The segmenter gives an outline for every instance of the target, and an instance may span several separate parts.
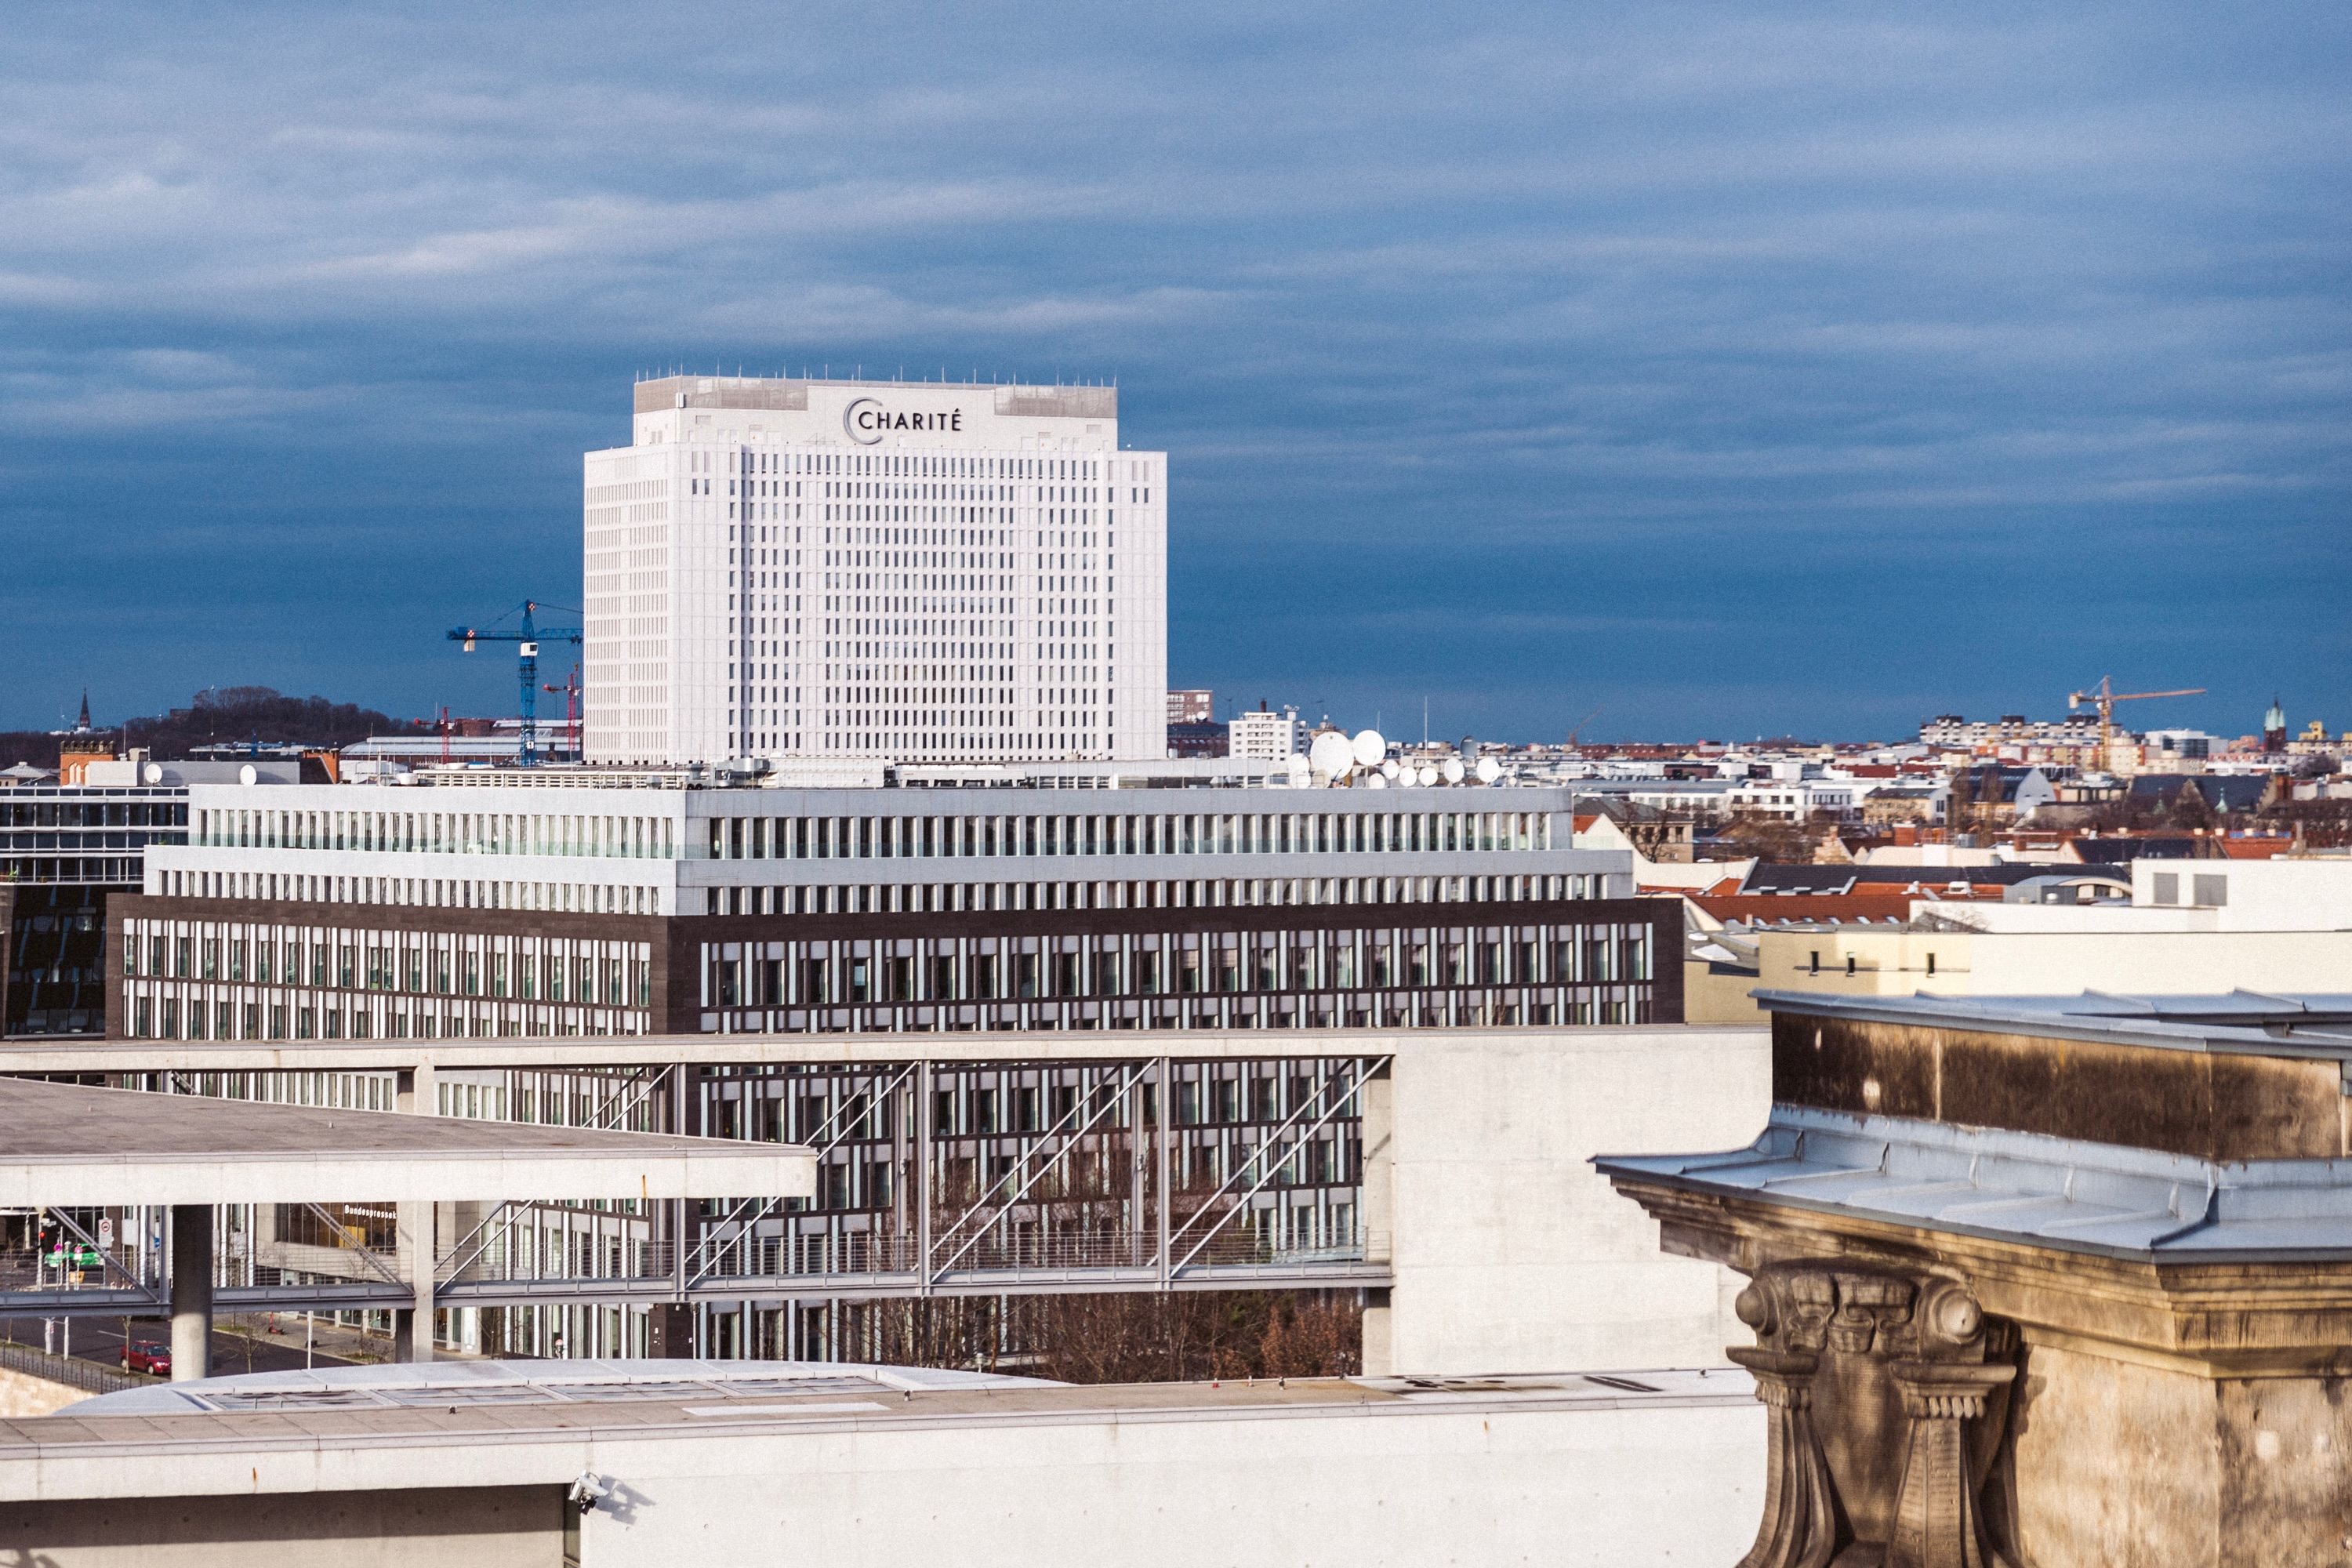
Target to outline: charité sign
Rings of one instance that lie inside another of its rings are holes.
[[[961,433],[962,410],[919,412],[888,410],[877,399],[862,396],[847,404],[843,414],[844,429],[850,438],[861,444],[877,444],[893,432]]]

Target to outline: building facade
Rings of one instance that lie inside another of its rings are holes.
[[[1210,722],[1213,721],[1213,692],[1206,689],[1171,689],[1167,695],[1166,721],[1169,725]]]
[[[1238,714],[1228,725],[1229,755],[1279,761],[1300,753],[1303,728],[1294,709],[1276,713],[1262,707],[1258,711]]]
[[[1465,788],[1423,795],[1277,788],[910,788],[818,790],[678,786],[660,775],[456,773],[465,784],[191,787],[188,843],[149,851],[145,891],[119,931],[119,1028],[140,1037],[331,1037],[362,1028],[502,1033],[627,1033],[725,1028],[1071,1026],[1083,1017],[1207,1022],[1197,997],[1270,992],[1359,993],[1583,984],[1588,972],[1553,949],[1599,939],[1570,928],[1641,921],[1615,906],[1633,896],[1629,855],[1573,847],[1568,793],[1548,788]],[[1432,931],[1508,925],[1509,963],[1463,970]],[[1423,931],[1423,936],[1286,940],[1268,972],[1250,943],[1202,946],[1202,933],[1358,930]],[[481,999],[484,1005],[354,1011],[325,994],[352,993]],[[1477,1003],[1473,1010],[1596,1007],[1643,998],[1562,994]],[[1305,1012],[1393,1019],[1398,1003],[1331,1002]],[[908,917],[841,936],[829,921]],[[1456,1005],[1422,1002],[1415,1016],[1453,1018]],[[709,916],[771,923],[722,934]],[[1057,998],[1082,1005],[1049,1016],[1029,1005]],[[757,953],[719,951],[759,931]],[[1116,997],[1138,1005],[1086,1012],[1094,1000]],[[916,1018],[890,1008],[954,1006]]]
[[[148,846],[184,841],[187,790],[178,785],[39,784],[0,789],[0,929],[7,942],[5,963],[0,963],[0,1033],[7,1036],[96,1035],[105,1027],[107,976],[102,950],[108,900],[140,890]]]
[[[680,376],[637,384],[631,446],[586,455],[583,472],[585,749],[591,762],[660,764],[745,758],[972,762],[1159,757],[1164,752],[1166,454],[1120,449],[1116,389]]]
[[[1552,897],[1488,904],[1282,905],[698,917],[551,915],[517,910],[404,908],[137,896],[110,905],[110,942],[121,973],[107,994],[113,1037],[287,1041],[719,1033],[873,1033],[1182,1028],[1370,1028],[1647,1024],[1682,1021],[1679,909],[1670,900]]]

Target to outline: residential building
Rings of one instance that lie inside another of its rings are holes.
[[[1231,754],[1227,724],[1211,721],[1169,724],[1166,732],[1167,752],[1171,759],[1210,759],[1225,757]]]
[[[1160,757],[1164,752],[1166,454],[1120,449],[1116,389],[674,375],[636,384],[631,446],[586,454],[583,471],[585,752],[592,762],[639,764],[791,758],[992,762]]]
[[[2080,713],[2060,721],[2032,721],[2021,714],[2004,715],[1995,721],[1971,721],[1958,714],[1943,714],[1922,721],[1918,738],[1926,744],[1977,748],[2027,742],[2078,746],[2087,744],[2095,747],[2100,725],[2095,714]]]
[[[1213,692],[1206,689],[1171,689],[1167,695],[1166,721],[1169,725],[1205,723],[1213,721]]]
[[[1259,710],[1239,714],[1228,723],[1228,755],[1280,762],[1302,752],[1300,742],[1303,729],[1294,708],[1272,713],[1263,702]]]

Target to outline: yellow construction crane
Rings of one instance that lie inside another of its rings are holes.
[[[2096,690],[2072,692],[2067,700],[2072,712],[2086,703],[2096,708],[2100,718],[2098,758],[2100,767],[2108,766],[2113,704],[2121,701],[2204,694],[2205,689],[2188,689],[2163,691],[2116,693],[2112,690],[2109,678],[2103,676]]]

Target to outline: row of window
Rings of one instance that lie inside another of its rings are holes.
[[[209,809],[199,811],[194,842],[200,847],[433,853],[675,858],[677,853],[671,817],[472,812]]]
[[[1537,812],[1335,813],[938,816],[728,816],[709,818],[704,831],[682,846],[670,817],[474,812],[208,810],[200,811],[194,842],[200,847],[517,856],[562,856],[740,858],[948,858],[1127,855],[1519,851],[1549,849],[1555,842],[1550,814]]]
[[[707,854],[714,859],[930,858],[1011,857],[1549,851],[1556,843],[1550,814],[1537,812],[1257,814],[1120,816],[715,817],[709,820]]]
[[[409,932],[295,931],[211,922],[127,921],[121,963],[123,975],[438,994],[650,1006],[650,944],[520,936],[466,936]]]
[[[903,939],[894,942],[793,942],[702,945],[702,1006],[824,1006],[843,1004],[968,1001],[1607,984],[1648,981],[1653,973],[1650,927],[1601,924],[1467,932],[1456,928],[1366,931],[1144,934],[1120,937]]]
[[[55,828],[184,826],[188,821],[186,803],[173,800],[9,799],[0,796],[0,828]]]
[[[341,1040],[625,1035],[647,1033],[650,1016],[643,1012],[509,1004],[466,1006],[417,1003],[414,1007],[353,998],[349,1006],[278,999],[257,1000],[181,995],[142,984],[138,993],[125,995],[123,1016],[126,1033],[136,1038],[245,1040]]]
[[[1105,479],[1107,464],[1091,459],[1021,458],[970,455],[845,454],[790,450],[772,452],[746,448],[726,453],[692,453],[688,456],[692,471],[723,471],[710,459],[725,457],[724,471],[732,474],[812,474],[866,479],[939,479],[1079,480]],[[879,499],[950,499],[944,495],[917,496],[906,487],[866,486],[851,493]],[[1153,465],[1146,460],[1129,463],[1134,478],[1151,478]],[[591,487],[586,499],[594,500],[604,487]],[[1048,496],[1040,491],[1039,500],[1075,498]]]
[[[404,906],[489,908],[645,915],[661,913],[661,889],[641,886],[435,879],[297,875],[275,873],[165,869],[152,878],[154,891],[171,897],[230,898]]]

